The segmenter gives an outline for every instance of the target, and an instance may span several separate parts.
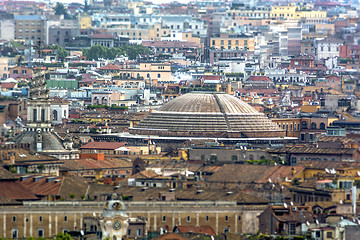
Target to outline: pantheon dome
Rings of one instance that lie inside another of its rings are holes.
[[[228,138],[256,138],[285,137],[285,131],[281,129],[264,115],[243,101],[231,95],[223,93],[214,93],[194,92],[180,96],[165,104],[158,110],[152,112],[145,118],[132,128],[128,129],[131,134],[147,135],[167,137],[205,137]]]

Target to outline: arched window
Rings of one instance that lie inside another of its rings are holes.
[[[58,120],[58,114],[57,110],[53,110],[53,115],[52,113],[53,117],[53,120],[56,121]]]
[[[325,123],[320,123],[320,128],[321,130],[325,130]]]
[[[317,127],[315,122],[312,122],[311,125],[311,129],[316,129]]]
[[[305,121],[303,121],[301,127],[303,129],[308,129],[307,122]]]

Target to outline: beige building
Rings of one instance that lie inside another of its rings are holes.
[[[150,78],[153,85],[154,84],[166,82],[170,81],[171,75],[171,64],[169,63],[140,63],[139,68],[121,69],[119,71],[120,80],[115,80],[117,83],[117,85],[121,85],[126,83],[127,82],[131,81],[135,84],[138,84],[133,81],[146,81],[146,83],[149,83]]]
[[[11,57],[0,57],[0,77],[3,79],[5,79],[9,77],[10,76],[10,72],[9,69],[14,67],[16,66],[16,62],[15,58]]]
[[[216,234],[221,234],[227,231],[245,233],[256,233],[259,227],[257,216],[264,210],[267,205],[263,203],[245,203],[240,205],[235,201],[225,201],[221,202],[207,201],[185,202],[171,201],[147,201],[131,201],[126,203],[126,212],[129,217],[141,217],[147,219],[146,231],[160,230],[160,228],[167,228],[172,229],[177,225],[189,226],[200,225],[210,225],[214,230]],[[82,229],[87,229],[84,225],[84,217],[100,216],[103,210],[104,202],[100,201],[68,202],[62,201],[60,202],[25,202],[23,206],[7,206],[0,209],[0,235],[6,238],[47,237],[52,237],[58,233],[66,231],[78,231]]]
[[[254,51],[255,47],[254,37],[250,36],[243,35],[223,34],[219,35],[221,36],[215,37],[211,37],[210,40],[210,46],[211,48],[220,49],[228,49],[237,50],[242,49],[252,51]]]
[[[42,44],[44,44],[45,36],[45,31],[44,27],[45,25],[45,21],[42,16],[34,15],[16,15],[14,16],[15,22],[15,40],[32,41],[34,45],[35,44],[39,44],[39,40]]]

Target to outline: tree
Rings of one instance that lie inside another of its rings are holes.
[[[55,236],[55,240],[73,240],[73,239],[69,234],[65,232],[66,233],[59,233]]]
[[[64,18],[67,18],[68,16],[68,15],[67,11],[62,3],[57,2],[55,8],[54,7],[55,13],[55,15],[64,15]]]
[[[125,55],[129,57],[129,59],[135,59],[139,55],[150,54],[151,52],[148,48],[143,46],[144,45],[138,45],[134,46],[126,45],[122,47],[114,48],[109,48],[104,46],[98,45],[94,45],[87,49],[83,49],[83,54],[87,59],[92,60],[92,59],[97,60],[100,58],[111,59],[113,59],[122,55]]]
[[[60,61],[64,61],[67,56],[69,56],[69,51],[66,50],[62,47],[58,45],[56,46],[57,50],[57,54]]]
[[[70,192],[69,196],[72,200],[73,199],[75,198],[75,194],[71,193]]]
[[[84,5],[84,9],[83,10],[85,13],[89,11],[89,7],[88,2],[89,1],[85,0]]]

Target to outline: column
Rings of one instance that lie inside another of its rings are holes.
[[[3,233],[5,239],[6,237],[6,213],[4,213],[3,216]]]
[[[33,218],[32,214],[30,214],[30,230],[29,235],[32,236],[33,236],[32,222]]]
[[[49,237],[52,236],[52,221],[51,223],[52,217],[50,213],[49,214],[49,235],[48,233]]]
[[[155,212],[154,215],[154,230],[158,229],[157,228],[157,220],[156,217],[157,219],[157,215]]]
[[[26,237],[26,229],[27,231],[26,227],[27,229],[26,218],[26,214],[24,214],[24,220],[23,218],[24,222],[24,232],[23,236]]]
[[[219,227],[219,221],[217,220],[219,220],[218,216],[218,212],[216,212],[216,227],[215,231],[216,235],[218,235]]]

